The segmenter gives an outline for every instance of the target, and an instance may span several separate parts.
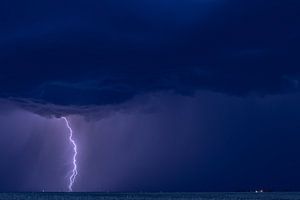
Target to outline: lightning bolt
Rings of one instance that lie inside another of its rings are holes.
[[[77,153],[77,146],[73,138],[73,131],[67,118],[66,117],[62,117],[63,121],[64,120],[69,131],[69,140],[73,147],[73,165],[72,173],[70,177],[69,178],[69,184],[68,186],[69,192],[72,192],[72,187],[75,181],[76,177],[78,173],[77,168],[77,159],[76,161]]]

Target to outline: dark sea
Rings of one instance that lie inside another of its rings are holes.
[[[126,200],[130,199],[135,200],[150,200],[154,199],[163,200],[172,200],[170,199],[179,200],[185,200],[183,199],[192,200],[300,200],[300,193],[0,193],[0,200],[56,200],[119,200]]]

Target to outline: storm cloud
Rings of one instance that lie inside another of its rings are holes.
[[[182,95],[193,95],[195,91],[202,89],[215,91],[233,95],[243,95],[254,94],[263,95],[299,91],[299,61],[298,57],[300,40],[297,25],[299,18],[297,12],[300,4],[295,1],[252,1],[244,2],[232,0],[172,1],[135,1],[125,2],[116,0],[112,1],[91,1],[84,3],[77,1],[54,1],[40,2],[32,1],[24,2],[6,1],[1,9],[0,58],[0,70],[1,98],[15,102],[24,107],[39,113],[58,115],[77,113],[84,113],[91,108],[125,104],[136,97],[163,92],[172,92]]]
[[[72,166],[73,149],[68,140],[68,130],[61,116],[68,117],[78,149],[78,173],[73,191],[246,191],[264,188],[276,191],[289,190],[299,190],[299,163],[300,75],[299,47],[300,43],[300,2],[295,0],[254,0],[250,1],[232,0],[112,0],[64,0],[25,1],[12,0],[2,2],[0,9],[0,145],[0,191],[66,191]]]

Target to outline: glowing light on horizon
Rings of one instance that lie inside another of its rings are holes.
[[[73,147],[73,152],[74,150],[73,157],[73,167],[71,176],[69,178],[69,183],[68,187],[70,193],[71,192],[74,190],[72,188],[75,181],[76,177],[78,173],[77,168],[77,159],[76,161],[77,153],[77,146],[75,140],[73,138],[73,131],[67,118],[66,117],[62,117],[63,121],[64,120],[69,131],[69,140]]]

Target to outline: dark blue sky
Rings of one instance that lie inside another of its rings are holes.
[[[55,1],[26,1],[13,0],[4,2],[0,8],[0,122],[2,147],[0,167],[0,191],[66,190],[66,178],[70,165],[70,149],[64,138],[66,130],[59,116],[69,116],[80,149],[79,158],[80,173],[74,187],[78,191],[231,191],[256,189],[261,187],[273,190],[300,190],[299,174],[300,161],[298,157],[300,150],[297,145],[300,140],[300,111],[299,100],[300,62],[299,58],[300,34],[300,2],[287,0],[246,1],[234,0],[139,0],[123,1],[119,0]]]

